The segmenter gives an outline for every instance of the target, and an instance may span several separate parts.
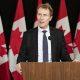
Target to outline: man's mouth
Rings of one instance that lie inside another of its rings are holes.
[[[40,22],[42,24],[45,22]]]

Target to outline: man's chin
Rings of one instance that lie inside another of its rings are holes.
[[[39,27],[43,29],[44,27],[45,26],[41,26]]]

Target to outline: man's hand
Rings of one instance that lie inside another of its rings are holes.
[[[21,64],[19,62],[16,66],[17,72],[21,75],[22,75]]]
[[[78,59],[74,59],[73,62],[80,62]]]

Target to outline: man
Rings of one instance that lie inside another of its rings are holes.
[[[65,44],[65,40],[64,37],[63,32],[52,27],[52,29],[49,25],[50,20],[51,21],[53,13],[53,10],[49,4],[42,4],[38,7],[37,11],[37,15],[38,27],[27,31],[27,32],[24,33],[21,47],[17,61],[18,70],[20,73],[20,62],[27,62],[25,61],[32,62],[56,62],[54,61],[59,62],[60,60],[63,61],[71,61],[70,55],[69,57]]]

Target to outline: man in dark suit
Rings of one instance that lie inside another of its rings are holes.
[[[20,65],[20,62],[27,62],[25,61],[32,62],[59,62],[60,60],[63,61],[71,61],[70,55],[69,57],[65,44],[65,41],[64,36],[62,31],[61,33],[61,31],[49,26],[49,22],[51,21],[53,13],[53,10],[49,4],[42,4],[38,7],[37,12],[37,17],[38,23],[38,27],[27,31],[24,33],[22,43],[19,54],[17,61],[18,65],[17,63],[18,69]]]

